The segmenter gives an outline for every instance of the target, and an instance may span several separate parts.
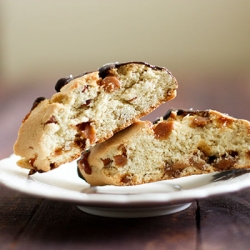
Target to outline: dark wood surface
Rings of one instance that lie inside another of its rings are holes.
[[[79,210],[75,204],[48,200],[28,196],[8,189],[0,184],[0,249],[19,249],[23,250],[30,249],[61,249],[86,249],[90,250],[121,249],[144,249],[148,250],[175,249],[213,250],[230,249],[244,250],[250,248],[250,188],[235,193],[217,196],[193,202],[189,209],[173,214],[159,217],[130,219],[106,218],[87,214]],[[249,106],[249,97],[250,83],[245,79],[223,79],[215,81],[211,79],[201,85],[196,85],[197,79],[194,77],[186,80],[179,88],[178,98],[169,105],[161,107],[154,116],[162,114],[169,107],[202,109],[211,108],[227,113],[239,118],[250,119]],[[35,86],[24,89],[17,89],[13,91],[0,91],[0,113],[1,121],[0,138],[0,158],[8,157],[12,152],[12,146],[16,138],[16,134],[22,119],[31,106],[34,99],[39,96],[50,96],[53,92],[53,87],[46,85]],[[179,81],[180,86],[183,80]],[[154,118],[151,114],[150,119]]]
[[[92,249],[96,250],[117,249],[145,249],[149,250],[162,249],[195,249],[209,250],[234,249],[249,249],[250,243],[250,189],[243,190],[237,193],[220,196],[199,201],[194,201],[188,209],[174,214],[163,216],[148,218],[137,218],[129,219],[100,217],[87,214],[79,210],[76,205],[68,203],[51,201],[27,196],[9,190],[1,186],[0,191],[0,249],[20,249],[24,250],[29,249]]]

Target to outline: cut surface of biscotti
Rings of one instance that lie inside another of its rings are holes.
[[[70,76],[59,80],[54,88],[59,92],[54,94],[51,99],[39,98],[36,100],[30,113],[25,117],[19,130],[18,137],[14,147],[14,154],[22,156],[17,165],[33,170],[29,173],[36,172],[45,172],[57,167],[62,164],[71,161],[80,157],[81,152],[96,144],[109,138],[115,133],[130,125],[141,117],[151,112],[161,104],[176,97],[177,82],[174,76],[165,68],[160,67],[141,62],[129,62],[127,63],[116,63],[106,64],[97,71],[85,73],[79,76],[74,77]]]
[[[250,168],[250,125],[249,121],[237,119],[213,110],[198,111],[186,110],[170,110],[165,116],[154,123],[147,121],[139,121],[122,131],[121,131],[108,140],[95,146],[90,150],[82,154],[81,158],[77,162],[79,175],[85,179],[90,185],[134,185],[198,174],[203,174],[232,169],[243,168]]]

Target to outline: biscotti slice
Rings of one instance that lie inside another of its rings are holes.
[[[48,171],[64,163],[69,162],[79,157],[83,151],[96,144],[109,138],[115,133],[130,125],[143,116],[151,112],[161,104],[176,97],[177,82],[174,76],[165,68],[155,66],[140,62],[130,62],[128,63],[114,63],[105,65],[97,71],[85,73],[79,76],[74,77],[70,76],[59,80],[55,87],[58,93],[54,94],[51,99],[39,98],[36,100],[31,111],[24,119],[18,134],[17,140],[14,146],[14,154],[21,156],[18,165],[32,170],[30,174],[37,171],[41,172]]]
[[[200,111],[184,110],[170,110],[165,116],[154,123],[147,121],[139,121],[122,131],[116,134],[110,139],[102,143],[97,145],[90,150],[85,152],[77,162],[79,175],[92,185],[133,185],[170,179],[192,175],[203,174],[232,169],[245,168],[250,168],[250,123],[245,120],[236,119],[229,116],[213,110]]]

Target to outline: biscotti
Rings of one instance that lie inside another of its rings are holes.
[[[97,145],[88,151],[84,152],[78,162],[78,169],[79,173],[86,181],[92,185],[134,185],[151,182],[176,178],[185,176],[210,173],[225,170],[250,167],[250,125],[249,121],[237,119],[213,110],[198,111],[188,110],[169,110],[165,116],[154,123],[147,121],[138,121],[124,130],[116,134],[110,139]]]
[[[57,92],[50,99],[38,98],[35,102],[31,111],[25,118],[19,130],[18,137],[14,147],[14,153],[22,158],[18,162],[19,166],[26,168],[31,169],[30,173],[39,172],[45,172],[78,158],[83,151],[113,136],[113,134],[125,128],[135,122],[143,116],[148,114],[164,102],[171,100],[176,96],[177,82],[174,76],[165,68],[155,66],[141,62],[130,62],[128,63],[113,63],[105,65],[97,71],[85,73],[75,77],[70,76],[59,80],[56,85]]]

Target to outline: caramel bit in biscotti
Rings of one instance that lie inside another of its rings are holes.
[[[225,126],[229,126],[232,125],[232,124],[234,120],[232,118],[224,116],[220,116],[217,120],[221,125],[225,127]]]
[[[199,117],[194,117],[191,124],[192,127],[203,127],[207,125],[207,124],[211,122],[210,121],[209,117],[205,117],[197,116]]]
[[[170,122],[162,122],[157,125],[156,126],[154,129],[155,137],[156,139],[163,140],[167,139],[171,133],[174,127],[174,122],[172,121]]]
[[[82,138],[78,135],[76,135],[76,137],[74,141],[76,145],[80,148],[84,150],[86,146],[86,138]]]
[[[127,157],[123,155],[115,155],[114,158],[114,162],[117,167],[122,167],[126,165],[127,163]]]
[[[167,177],[173,178],[177,178],[181,176],[181,172],[184,171],[182,170],[189,166],[189,164],[181,163],[175,162],[177,163],[171,163],[167,162],[165,163],[164,172],[165,174],[169,176]]]
[[[231,150],[232,151],[228,151],[227,154],[225,154],[218,158],[213,161],[212,166],[216,169],[221,170],[225,170],[229,169],[234,168],[234,167],[238,160],[239,154],[237,151]]]
[[[79,169],[83,169],[86,174],[91,175],[92,173],[92,169],[88,162],[88,159],[90,152],[88,151],[84,152],[83,152],[80,159],[77,162],[78,167]]]
[[[249,158],[250,158],[250,150],[246,152],[246,157]]]
[[[234,167],[235,163],[236,163],[236,159],[230,158],[226,158],[222,159],[213,165],[213,167],[214,167],[219,170],[226,170]]]
[[[193,166],[201,170],[204,170],[206,162],[204,159],[199,159],[199,157],[198,157],[194,155],[194,156],[189,159],[189,162],[190,166]],[[196,159],[198,158],[199,160]]]
[[[112,162],[110,158],[105,158],[107,159],[101,159],[105,168],[107,166]]]
[[[81,131],[81,133],[80,137],[84,138],[89,139],[89,140],[91,144],[95,142],[96,140],[96,134],[95,129],[91,126],[90,122],[84,122],[82,123],[81,123],[77,125],[76,124],[77,128]]]
[[[131,181],[131,176],[127,174],[126,173],[123,177],[122,175],[121,181],[120,179],[121,183],[122,183],[126,185],[129,185]]]
[[[126,165],[127,163],[127,151],[125,146],[123,145],[125,144],[120,144],[118,148],[119,151],[120,149],[121,153],[122,154],[115,155],[114,158],[114,162],[117,167],[122,167]]]
[[[170,178],[176,178],[180,177],[180,170],[178,169],[174,169],[170,163],[166,162],[164,168],[164,174],[166,175]]]
[[[118,79],[116,78],[118,77],[112,76],[108,76],[106,77],[100,81],[100,85],[103,86],[104,90],[109,93],[114,92],[115,90],[120,88],[120,83]]]
[[[63,149],[61,148],[57,148],[56,150],[55,148],[54,155],[61,155],[63,153]]]

